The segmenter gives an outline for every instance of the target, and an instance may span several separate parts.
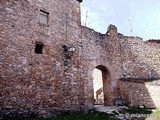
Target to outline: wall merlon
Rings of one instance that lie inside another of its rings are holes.
[[[113,34],[117,34],[118,32],[117,31],[117,27],[114,25],[110,24],[108,27],[107,32],[108,35]]]

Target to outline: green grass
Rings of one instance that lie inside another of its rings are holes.
[[[129,107],[129,109],[123,109],[123,111],[121,111],[127,115],[130,115],[128,116],[130,120],[136,120],[134,119],[139,120],[145,120],[147,115],[153,114],[152,113],[151,109],[141,108],[133,107]],[[154,120],[152,119],[146,119],[149,120]],[[157,120],[156,118],[155,120]]]
[[[88,114],[83,113],[79,113],[71,115],[62,115],[57,117],[47,118],[34,118],[37,116],[33,116],[29,118],[19,118],[20,116],[13,119],[14,118],[10,119],[4,119],[7,120],[120,120],[115,118],[114,118],[110,115],[106,114],[108,113],[100,112],[93,112],[91,113],[86,113]],[[147,118],[145,119],[148,120],[160,120],[160,108],[159,110],[155,110],[153,113],[151,110],[138,108],[128,108],[130,109],[125,109],[121,111],[122,114],[126,114],[127,113],[131,115],[132,114],[140,114],[155,115],[157,116],[156,119],[151,118]],[[135,120],[134,116],[132,119],[133,120]],[[143,119],[144,120],[145,118]]]
[[[145,109],[137,108],[128,108],[130,109],[125,109],[124,111],[130,114],[142,114],[150,116],[151,117],[143,118],[146,120],[160,120],[160,109],[158,109],[153,112],[151,110],[147,109],[143,108]],[[133,120],[135,119],[133,118],[132,118]]]
[[[125,112],[132,114],[151,114],[152,112],[153,111],[143,108],[139,108],[131,107],[128,109],[124,109]]]
[[[72,115],[67,115],[51,118],[40,118],[42,119],[38,118],[18,118],[20,119],[16,118],[11,120],[119,120],[120,119],[113,118],[109,115],[107,113],[99,112],[92,112],[94,113],[90,113],[84,114],[86,113],[80,113]],[[10,120],[12,119],[8,119]]]
[[[147,117],[146,120],[160,120],[160,109],[158,109],[154,111],[151,115],[152,116],[154,117]]]
[[[46,120],[117,120],[119,119],[111,118],[112,117],[108,115],[108,114],[100,112],[95,112],[93,113],[83,114],[83,113],[75,115],[69,116],[64,116],[55,118],[45,119]]]

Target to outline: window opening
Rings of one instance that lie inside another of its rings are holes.
[[[44,47],[43,43],[39,42],[36,42],[35,51],[35,53],[40,54],[44,53],[43,52],[43,47]]]

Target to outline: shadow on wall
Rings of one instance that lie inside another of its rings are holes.
[[[124,99],[128,105],[134,106],[136,107],[140,106],[144,106],[148,108],[160,108],[160,102],[159,104],[160,98],[160,92],[157,91],[160,91],[160,77],[158,77],[159,75],[156,70],[147,64],[140,61],[136,60],[136,62],[131,61],[130,65],[128,64],[127,68],[127,72],[124,71],[125,75],[127,75],[119,79],[119,91],[120,97]],[[137,64],[138,63],[140,64]]]
[[[119,79],[119,93],[121,98],[125,99],[126,103],[133,106],[138,106],[143,105],[149,108],[160,108],[160,103],[157,101],[160,101],[160,91],[160,86],[159,57],[157,53],[160,53],[157,49],[144,44],[144,42],[138,39],[137,40],[133,40],[137,38],[127,38],[121,37],[123,38],[119,38],[121,48],[126,48],[119,51],[121,55],[121,61],[119,65],[122,67],[121,70],[121,76]],[[156,52],[156,55],[152,54]],[[151,48],[153,49],[148,49]]]
[[[160,108],[160,102],[159,104],[160,97],[159,99],[160,94],[159,90],[160,92],[160,80],[151,80],[152,78],[121,78],[119,82],[120,97],[124,99],[128,105],[137,107],[141,106],[145,106],[147,108]]]

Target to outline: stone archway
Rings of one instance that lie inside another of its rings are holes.
[[[110,71],[107,69],[108,68],[102,65],[99,65],[95,67],[97,69],[101,71],[102,75],[102,87],[96,91],[98,95],[102,90],[103,94],[103,100],[104,98],[103,103],[105,105],[110,105],[111,103],[111,99],[112,95],[110,95],[111,91],[110,88],[111,78]]]
[[[114,105],[115,100],[118,98],[118,87],[117,89],[118,85],[117,76],[115,72],[111,66],[105,61],[97,59],[97,60],[90,61],[88,65],[88,78],[86,82],[85,83],[85,91],[86,99],[85,104],[87,109],[93,109],[94,107],[95,100],[94,99],[94,91],[93,78],[94,80],[93,76],[93,72],[95,68],[96,68],[102,71],[103,86],[104,96],[104,105],[110,106]]]

